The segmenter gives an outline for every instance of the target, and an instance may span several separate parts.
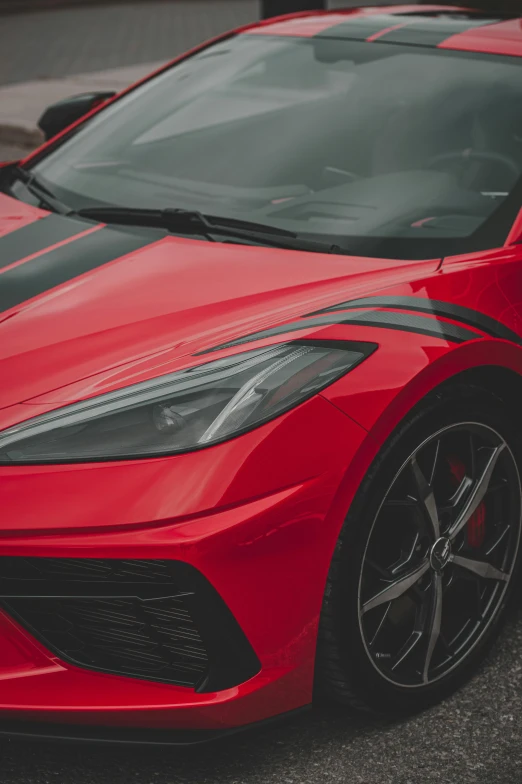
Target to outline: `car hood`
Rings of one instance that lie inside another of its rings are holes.
[[[438,261],[416,263],[303,252],[188,239],[145,231],[138,233],[28,210],[24,204],[16,217],[16,202],[0,197],[0,353],[0,409],[47,394],[47,401],[61,402],[92,394],[93,382],[108,373],[117,378],[116,370],[135,366],[152,377],[171,370],[173,366],[187,364],[187,356],[260,329],[268,328],[343,299],[362,296],[386,286],[423,277],[437,267]]]

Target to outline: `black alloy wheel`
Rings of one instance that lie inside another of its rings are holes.
[[[454,399],[427,403],[401,429],[379,456],[347,519],[333,561],[323,611],[318,652],[318,678],[330,696],[358,707],[368,706],[393,711],[422,707],[457,687],[484,657],[487,645],[496,635],[518,571],[521,531],[521,486],[512,429],[500,406],[479,397],[466,403]]]
[[[381,674],[395,684],[406,687],[429,683],[443,677],[465,657],[478,642],[497,612],[512,575],[520,538],[520,488],[517,468],[514,457],[502,436],[490,427],[476,422],[461,422],[436,432],[409,456],[384,498],[370,533],[360,577],[359,606],[361,633],[370,659]]]

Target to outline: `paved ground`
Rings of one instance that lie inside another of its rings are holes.
[[[240,735],[215,745],[184,750],[115,749],[0,742],[0,779],[3,784],[172,784],[518,784],[522,781],[522,613],[522,609],[512,619],[488,664],[474,681],[449,701],[419,716],[399,723],[370,723],[364,719],[324,713],[310,713],[260,733]]]

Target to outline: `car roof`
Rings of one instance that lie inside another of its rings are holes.
[[[340,10],[307,12],[274,18],[243,28],[241,32],[260,35],[276,35],[294,37],[312,37],[316,36],[365,41],[405,44],[473,52],[522,57],[522,16],[487,14],[456,6],[430,5],[391,5]]]

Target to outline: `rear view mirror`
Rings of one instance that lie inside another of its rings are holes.
[[[100,104],[105,102],[117,94],[113,92],[84,93],[68,98],[48,107],[42,115],[38,123],[39,128],[42,130],[46,141],[52,138],[73,123],[78,120]]]

